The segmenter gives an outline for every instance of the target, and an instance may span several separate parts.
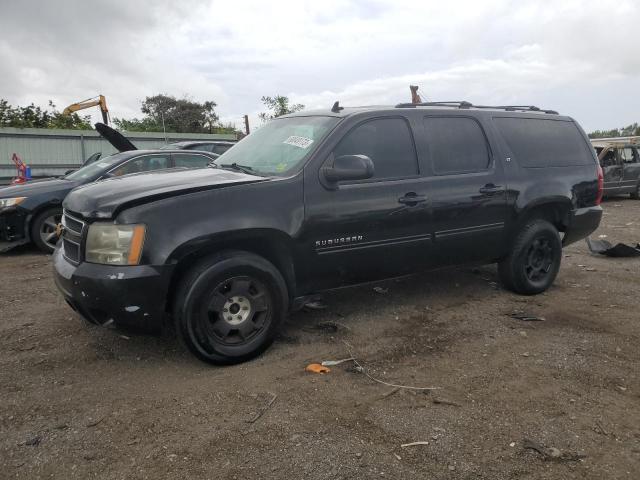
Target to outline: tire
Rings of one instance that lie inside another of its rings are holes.
[[[501,281],[509,289],[520,294],[531,295],[543,292],[551,286],[556,277],[560,267],[562,255],[562,246],[558,230],[548,221],[540,219],[533,219],[526,224],[515,237],[511,251],[498,265],[498,270]]]
[[[630,194],[631,199],[635,199],[636,200],[640,199],[640,181],[636,186],[636,187],[635,191]]]
[[[58,239],[55,233],[56,225],[61,222],[62,214],[62,209],[59,207],[55,207],[47,209],[35,216],[35,217],[31,223],[30,232],[33,243],[42,251],[50,255],[54,250]]]
[[[173,316],[178,334],[192,353],[205,362],[220,365],[240,363],[259,355],[271,345],[288,309],[288,294],[285,281],[275,266],[262,257],[244,251],[229,251],[204,258],[181,279],[174,303]]]

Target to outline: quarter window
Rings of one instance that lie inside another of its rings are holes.
[[[494,117],[495,125],[514,155],[516,160],[522,167],[529,168],[560,167],[583,165],[590,165],[593,161],[593,152],[574,123],[570,121],[541,118],[499,117]]]
[[[474,119],[463,117],[425,117],[424,121],[427,141],[434,173],[438,175],[459,174],[477,172],[485,170],[489,167],[490,158],[485,136],[479,124]]]
[[[169,155],[148,155],[146,156],[142,156],[128,162],[115,169],[111,172],[114,176],[119,176],[142,172],[151,171],[161,169],[165,169],[169,167]]]
[[[417,156],[409,126],[404,119],[396,118],[386,118],[367,121],[351,130],[340,142],[334,150],[334,157],[359,154],[368,156],[374,164],[374,174],[373,179],[387,179],[400,178],[417,175],[418,171]]]

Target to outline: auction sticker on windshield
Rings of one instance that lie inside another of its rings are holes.
[[[308,148],[313,142],[313,140],[309,138],[300,136],[290,136],[282,143],[294,146],[304,149]]]

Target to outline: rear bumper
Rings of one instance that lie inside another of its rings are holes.
[[[563,245],[565,246],[585,238],[587,237],[597,229],[600,223],[602,216],[602,208],[599,206],[575,209],[571,215],[563,239]]]
[[[63,257],[61,248],[57,247],[53,255],[55,283],[69,305],[90,322],[100,324],[113,320],[116,324],[150,331],[159,329],[166,317],[165,308],[168,288],[172,267],[166,266],[111,266],[86,263],[74,265]]]

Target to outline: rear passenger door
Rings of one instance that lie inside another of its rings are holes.
[[[439,116],[427,115],[423,120],[425,151],[430,171],[427,193],[432,209],[432,227],[434,238],[434,252],[440,264],[453,264],[476,260],[487,260],[502,254],[505,236],[505,221],[507,217],[506,183],[502,163],[498,161],[491,148],[484,128],[476,118],[456,115]]]
[[[603,171],[604,187],[606,193],[618,193],[620,189],[623,176],[623,168],[622,159],[617,147],[604,147],[606,151],[599,154],[599,161]]]

